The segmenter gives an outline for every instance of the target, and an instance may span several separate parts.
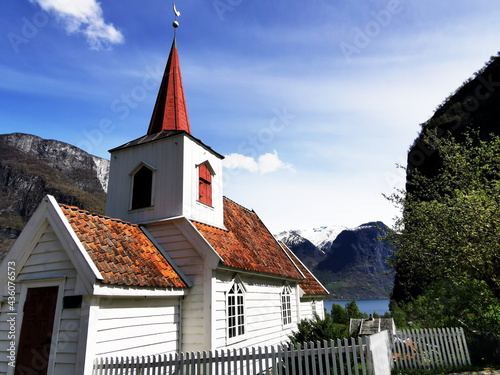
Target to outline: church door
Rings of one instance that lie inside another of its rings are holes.
[[[20,337],[15,371],[15,375],[26,374],[46,375],[47,373],[56,306],[58,291],[58,286],[52,287],[41,287],[28,289],[24,306]]]

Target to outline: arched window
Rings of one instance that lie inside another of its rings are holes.
[[[144,165],[141,166],[133,175],[132,199],[131,208],[132,210],[137,209],[144,208],[152,206],[152,197],[153,175],[153,170]]]
[[[282,315],[282,321],[283,325],[287,325],[292,323],[291,299],[291,291],[292,293],[290,286],[287,284],[283,287],[281,295]]]
[[[244,290],[242,286],[239,282],[234,282],[230,290],[227,295],[227,304],[228,312],[227,310],[228,324],[228,338],[230,339],[235,337],[240,336],[245,334],[245,325],[244,302]]]
[[[206,163],[199,165],[199,199],[198,197],[199,202],[203,203],[207,205],[212,206],[212,176],[211,172]]]

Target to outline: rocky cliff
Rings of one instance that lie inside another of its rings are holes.
[[[297,230],[281,233],[277,237],[281,240],[310,268],[331,294],[330,299],[348,299],[352,300],[366,299],[389,298],[393,287],[394,277],[387,262],[392,253],[390,247],[380,239],[388,230],[382,222],[371,222],[352,229],[344,229],[334,237],[330,236],[328,241],[324,241],[320,238],[313,239],[317,246],[303,236],[308,235],[308,231],[301,231]]]
[[[389,229],[381,222],[370,222],[353,229],[348,229],[341,232],[333,242],[328,252],[328,256],[314,268],[314,272],[329,290],[334,299],[366,299],[389,298],[393,288],[394,276],[389,266],[388,261],[392,254],[392,249],[381,239]]]
[[[53,140],[47,140],[31,135],[18,133],[0,135],[0,259],[11,245],[46,194],[51,194],[61,203],[73,205],[99,213],[104,213],[105,200],[109,167],[109,161],[89,154],[78,148],[65,143]]]

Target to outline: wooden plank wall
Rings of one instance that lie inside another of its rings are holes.
[[[76,271],[52,228],[48,226],[38,242],[18,275],[18,279],[44,280],[56,277],[66,277],[64,296],[74,295],[77,275]],[[61,374],[74,373],[77,359],[77,351],[80,328],[81,309],[63,309],[61,315],[59,324],[57,351],[55,362],[54,374]],[[0,324],[0,352],[6,353],[8,346],[7,333],[9,326],[4,318],[8,305],[3,305]],[[19,312],[23,307],[18,305],[21,297],[22,281],[16,281],[16,307]],[[7,373],[7,364],[5,356],[0,356],[0,373]],[[37,287],[36,281],[31,281],[29,287]],[[18,334],[22,328],[20,320],[17,324]],[[59,305],[58,310],[63,308]]]
[[[181,333],[182,351],[206,349],[210,346],[210,338],[206,331],[210,328],[210,295],[205,289],[205,287],[211,288],[211,270],[207,269],[205,263],[193,247],[181,233],[173,223],[165,222],[160,225],[153,225],[147,226],[148,231],[154,236],[156,240],[168,253],[171,258],[194,284],[190,289],[188,295],[184,297],[182,309],[182,322]]]
[[[216,349],[229,347],[234,348],[252,346],[275,345],[287,340],[292,331],[297,329],[297,304],[296,293],[291,293],[292,323],[283,327],[282,321],[281,300],[281,293],[283,289],[283,284],[282,280],[239,274],[239,277],[245,288],[245,306],[246,334],[240,338],[228,339],[226,330],[227,320],[226,294],[232,285],[234,273],[223,271],[217,271],[215,320]],[[292,290],[296,287],[292,285]]]
[[[179,298],[174,296],[169,298],[119,298],[108,300],[105,305],[100,306],[95,328],[97,332],[95,352],[97,356],[111,356],[118,355],[123,356],[132,355],[136,356],[158,354],[168,354],[179,350],[178,340],[179,330]]]

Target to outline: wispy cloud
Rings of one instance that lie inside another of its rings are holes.
[[[92,50],[108,49],[115,44],[120,44],[124,42],[124,38],[121,32],[112,25],[105,22],[102,9],[99,3],[94,0],[81,0],[77,1],[69,0],[29,0],[33,3],[36,3],[45,11],[54,15],[63,23],[66,30],[69,34],[80,33],[84,35]]]
[[[228,154],[223,161],[223,166],[228,169],[242,169],[247,170],[253,173],[267,174],[282,169],[287,169],[293,171],[293,168],[291,164],[285,163],[279,159],[276,149],[274,152],[261,155],[257,160],[251,157],[236,153]]]

